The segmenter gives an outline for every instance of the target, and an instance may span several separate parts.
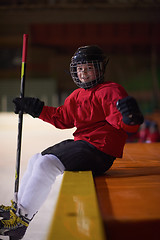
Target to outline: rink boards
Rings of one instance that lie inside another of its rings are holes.
[[[97,177],[93,179],[91,172],[66,172],[63,181],[57,204],[56,210],[51,223],[50,230],[47,240],[56,239],[54,240],[69,239],[94,239],[98,240],[105,239],[114,240],[121,239],[125,240],[132,239],[158,240],[160,236],[160,143],[144,144],[136,143],[126,144],[123,158],[116,160],[112,168],[103,176]]]

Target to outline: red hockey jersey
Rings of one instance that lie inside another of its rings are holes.
[[[44,106],[39,118],[53,125],[58,128],[65,129],[75,127],[77,128],[73,135],[74,135],[74,140],[84,140],[90,143],[100,150],[110,155],[117,157],[122,157],[124,145],[127,137],[126,131],[128,132],[132,132],[138,129],[138,127],[132,126],[128,126],[123,123],[121,113],[117,110],[116,105],[117,101],[127,96],[126,92],[122,86],[116,83],[110,82],[106,82],[98,85],[92,88],[86,90],[81,88],[77,89],[70,94],[66,99],[63,106],[57,107],[52,107]]]

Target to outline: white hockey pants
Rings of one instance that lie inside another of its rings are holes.
[[[18,205],[23,207],[26,211],[29,219],[38,211],[46,199],[51,189],[52,185],[55,181],[57,176],[63,173],[65,169],[64,166],[59,159],[55,156],[50,154],[44,155],[43,156],[39,153],[36,153],[30,160],[26,171],[21,181],[21,182],[18,194]]]

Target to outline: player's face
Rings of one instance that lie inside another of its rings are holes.
[[[88,82],[95,80],[96,78],[97,71],[96,71],[93,63],[87,63],[85,64],[77,64],[77,74],[80,81],[85,83]]]

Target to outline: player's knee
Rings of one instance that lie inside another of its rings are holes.
[[[42,156],[41,154],[41,156],[36,163],[36,164],[35,168],[37,173],[38,173],[40,177],[41,176],[47,175],[47,177],[52,178],[54,176],[56,177],[57,175],[62,174],[64,170],[64,166],[63,165],[59,160],[58,158],[52,155],[50,156],[51,155],[46,155]]]
[[[32,168],[33,168],[33,167],[38,159],[41,157],[41,153],[37,153],[35,154],[30,158],[29,163],[29,167]]]

